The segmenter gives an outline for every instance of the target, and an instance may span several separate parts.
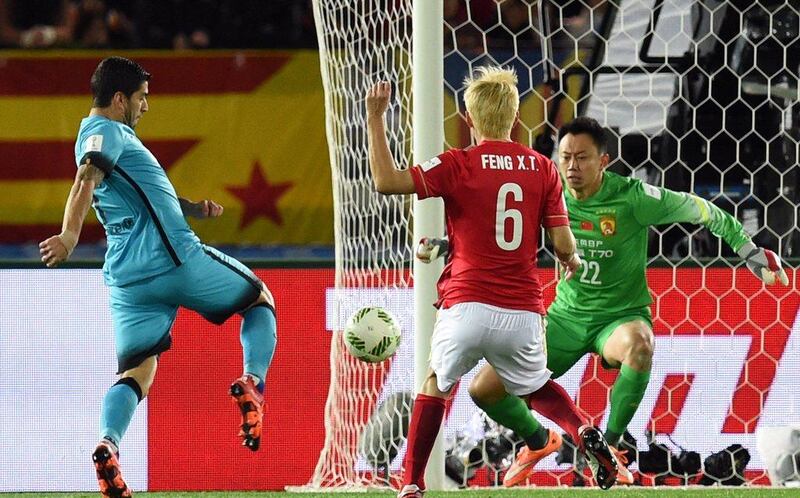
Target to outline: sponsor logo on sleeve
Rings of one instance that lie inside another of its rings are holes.
[[[99,152],[102,150],[103,136],[101,135],[92,135],[87,138],[84,148],[84,152]]]
[[[441,162],[441,160],[437,157],[435,157],[421,164],[420,166],[422,170],[426,172],[442,163]]]
[[[658,200],[661,200],[662,195],[660,189],[654,186],[644,183],[643,186],[645,194],[649,196]]]

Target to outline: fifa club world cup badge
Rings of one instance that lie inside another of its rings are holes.
[[[615,235],[616,231],[616,218],[614,214],[605,214],[600,216],[600,230],[603,236],[607,236],[606,237]]]

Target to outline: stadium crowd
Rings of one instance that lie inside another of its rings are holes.
[[[143,48],[166,49],[245,48],[299,48],[316,46],[311,0],[271,0],[267,2],[253,0],[0,0],[0,48]]]
[[[103,0],[0,0],[0,48],[143,48],[179,50],[217,48],[316,48],[316,37],[311,0]],[[445,38],[449,44],[468,50],[485,44],[490,49],[530,49],[539,45],[537,4],[532,0],[506,0],[500,3],[495,0],[444,0],[444,13],[447,24],[454,32]],[[592,41],[593,37],[583,37],[603,16],[605,0],[592,0],[585,3],[569,1],[561,7],[560,15],[565,21],[565,27],[572,36],[556,36],[554,44],[580,38],[584,44]],[[590,17],[587,5],[594,7],[594,15]],[[398,0],[384,0],[388,3]]]

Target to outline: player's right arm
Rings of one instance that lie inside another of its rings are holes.
[[[370,88],[365,99],[367,116],[368,147],[370,168],[377,192],[385,194],[410,194],[415,192],[415,186],[409,170],[400,170],[396,168],[394,159],[389,148],[385,127],[384,116],[387,109],[391,92],[390,82],[378,82]]]
[[[111,176],[122,153],[127,139],[119,125],[107,119],[91,129],[91,133],[79,134],[78,153],[75,158],[78,169],[66,203],[61,233],[51,237],[40,243],[41,260],[49,267],[54,267],[68,259],[77,244],[84,221],[92,202],[94,189],[107,177]]]
[[[102,182],[106,175],[105,171],[91,162],[91,158],[87,158],[85,162],[79,167],[74,182],[67,199],[62,225],[62,230],[60,234],[52,236],[39,244],[41,259],[48,267],[52,268],[67,260],[72,253],[78,242],[84,221],[92,202],[94,189]]]

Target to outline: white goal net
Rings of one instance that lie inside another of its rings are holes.
[[[775,483],[774,462],[793,462],[792,457],[759,451],[760,431],[800,425],[800,407],[793,394],[800,379],[800,331],[794,263],[800,249],[798,214],[800,102],[800,5],[794,1],[640,0],[443,0],[445,147],[465,147],[471,138],[463,119],[462,79],[478,65],[495,64],[514,67],[520,78],[520,123],[513,138],[552,155],[554,130],[578,114],[597,118],[609,131],[613,171],[676,190],[692,191],[735,215],[758,244],[773,249],[789,262],[790,290],[764,290],[725,246],[704,229],[680,224],[651,231],[649,283],[652,291],[656,350],[650,385],[629,429],[636,442],[631,444],[632,469],[642,485]],[[412,0],[314,0],[325,97],[336,215],[336,280],[328,329],[340,330],[351,312],[365,305],[383,305],[400,318],[404,342],[394,358],[377,366],[359,362],[346,353],[339,331],[332,334],[330,392],[325,414],[326,438],[310,488],[343,488],[393,484],[400,473],[408,421],[414,393],[411,199],[375,194],[369,175],[363,101],[368,86],[379,78],[391,81],[395,90],[387,125],[397,165],[411,164]],[[445,427],[447,475],[459,485],[496,485],[513,455],[513,437],[483,419],[466,395],[467,376],[456,391]],[[610,389],[617,371],[603,369],[595,357],[586,357],[559,380],[595,424],[604,427]],[[567,450],[543,461],[531,482],[542,485],[581,484]],[[553,296],[552,270],[543,270],[547,301]],[[553,261],[542,247],[543,267]]]
[[[399,196],[382,196],[375,191],[369,170],[363,98],[369,86],[379,79],[391,81],[395,86],[395,98],[388,114],[387,128],[397,164],[408,165],[411,153],[411,97],[410,92],[411,2],[314,1],[326,102],[326,121],[334,190],[336,249],[336,287],[328,315],[334,321],[326,327],[333,331],[331,346],[331,383],[325,411],[326,439],[315,473],[310,482],[311,487],[350,487],[367,486],[388,478],[390,465],[402,443],[402,420],[407,425],[410,401],[413,388],[413,364],[403,365],[404,373],[393,385],[391,401],[399,410],[386,410],[387,417],[369,422],[381,399],[389,375],[400,373],[400,362],[364,363],[348,354],[340,332],[350,315],[365,305],[383,306],[399,317],[404,334],[398,357],[408,357],[412,349],[408,331],[412,323],[413,297],[410,292],[410,198]]]

